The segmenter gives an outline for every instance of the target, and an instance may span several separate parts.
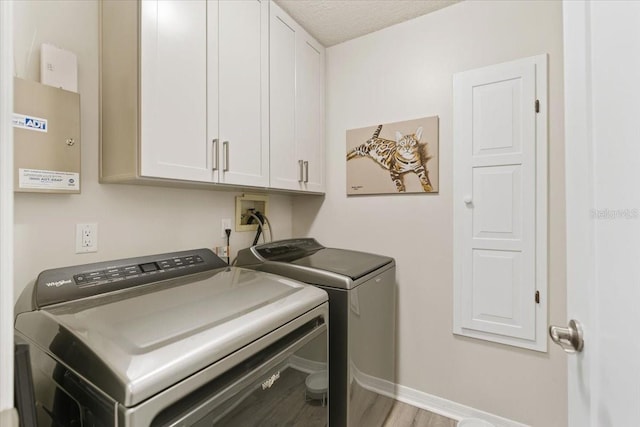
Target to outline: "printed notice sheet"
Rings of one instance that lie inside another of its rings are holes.
[[[58,190],[79,191],[79,173],[30,169],[19,168],[19,188],[28,189],[43,189]]]

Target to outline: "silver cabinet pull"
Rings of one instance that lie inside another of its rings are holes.
[[[565,352],[570,353],[582,352],[584,345],[583,333],[581,325],[578,321],[571,319],[569,322],[568,328],[564,328],[556,326],[549,326],[549,334],[553,342],[561,346]]]
[[[308,183],[309,179],[309,163],[308,161],[304,161],[305,174],[304,183]]]
[[[223,145],[223,153],[224,157],[223,168],[223,172],[228,172],[229,170],[229,142],[224,140]]]
[[[304,168],[303,164],[304,164],[303,160],[300,160],[298,161],[299,165],[299,177],[298,182],[303,182],[303,168]]]
[[[216,171],[219,167],[219,162],[218,143],[218,139],[213,139],[212,142],[212,170]]]

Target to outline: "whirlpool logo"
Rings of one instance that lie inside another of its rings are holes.
[[[265,390],[272,387],[276,380],[278,380],[280,377],[280,372],[278,371],[265,381],[262,384],[262,390]]]
[[[66,284],[71,284],[72,282],[71,280],[67,280],[63,279],[64,280],[60,280],[46,283],[45,286],[48,287],[57,287],[55,288],[62,286]]]

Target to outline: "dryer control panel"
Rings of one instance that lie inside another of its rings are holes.
[[[198,249],[189,251],[178,252],[89,264],[46,270],[39,274],[35,284],[34,303],[38,309],[48,305],[70,301],[125,289],[206,271],[227,267],[227,263],[220,259],[210,249]]]

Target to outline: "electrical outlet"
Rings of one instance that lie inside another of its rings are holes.
[[[231,219],[229,218],[225,218],[221,220],[221,237],[225,239],[225,243],[226,241],[226,234],[225,230],[228,229],[232,229],[231,223]]]
[[[229,256],[229,246],[223,246],[221,247],[216,247],[216,255],[222,258],[228,258]]]
[[[82,253],[97,252],[98,248],[98,227],[97,223],[87,223],[83,224],[76,224],[76,253]]]

